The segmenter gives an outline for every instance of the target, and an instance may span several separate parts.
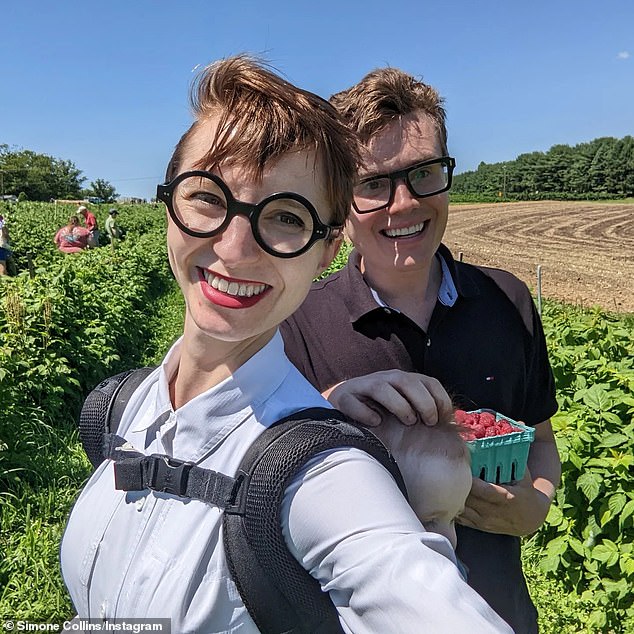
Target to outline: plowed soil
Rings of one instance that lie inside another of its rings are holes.
[[[464,261],[508,270],[524,281],[533,291],[537,290],[537,267],[541,265],[541,296],[587,307],[598,305],[609,311],[634,313],[634,204],[601,204],[589,202],[544,202],[451,205],[449,219],[444,241],[456,257],[462,252]]]

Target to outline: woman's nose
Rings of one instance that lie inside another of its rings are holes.
[[[236,215],[231,220],[226,229],[218,236],[214,238],[214,251],[223,261],[226,265],[236,265],[240,263],[252,262],[260,258],[263,251],[257,243],[254,237],[250,221],[247,217],[240,215]]]

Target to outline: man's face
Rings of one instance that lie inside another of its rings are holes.
[[[370,213],[360,214],[353,210],[346,226],[347,233],[362,256],[363,271],[371,279],[390,281],[389,277],[403,272],[429,269],[434,255],[441,242],[447,223],[448,209],[448,192],[420,199],[411,194],[404,180],[395,182],[393,200],[389,207]],[[365,147],[363,166],[359,177],[365,178],[398,170],[423,161],[438,158],[444,155],[436,126],[429,116],[419,111],[401,118],[373,137]]]

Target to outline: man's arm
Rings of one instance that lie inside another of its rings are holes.
[[[351,418],[367,426],[376,426],[380,424],[383,416],[386,412],[395,415],[404,425],[411,425],[420,421],[428,425],[434,425],[440,420],[452,417],[453,408],[451,400],[442,385],[435,378],[416,373],[399,370],[387,370],[372,373],[342,382],[324,391],[323,395],[335,407]]]
[[[471,492],[467,501],[464,513],[456,520],[461,524],[487,532],[498,533],[520,536],[533,533],[542,525],[547,515],[561,478],[561,465],[550,420],[547,420],[535,426],[535,438],[529,451],[528,466],[523,480],[514,484],[497,485],[474,478]]]

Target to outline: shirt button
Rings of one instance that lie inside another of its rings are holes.
[[[141,511],[143,508],[145,502],[145,498],[143,497],[137,500],[135,504],[136,506],[137,511]]]
[[[391,314],[391,310],[387,307],[383,309],[385,314]]]

